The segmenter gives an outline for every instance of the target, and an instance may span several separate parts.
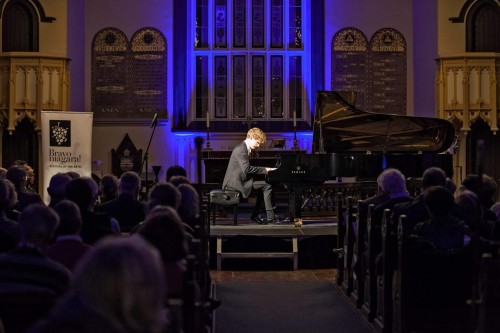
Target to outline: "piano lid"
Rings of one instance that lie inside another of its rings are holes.
[[[453,125],[448,121],[439,118],[417,117],[388,114],[382,114],[359,110],[354,107],[356,96],[355,92],[318,91],[316,97],[316,106],[315,119],[313,127],[313,152],[327,153],[340,152],[392,152],[396,153],[411,152],[433,152],[438,153],[446,151],[454,142],[455,131]],[[324,150],[321,146],[321,136],[323,143]]]

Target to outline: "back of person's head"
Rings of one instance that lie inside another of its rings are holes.
[[[377,179],[378,187],[384,192],[390,195],[406,192],[406,181],[404,176],[398,169],[392,168],[388,168],[381,173]]]
[[[156,183],[151,189],[148,194],[148,212],[152,210],[155,206],[162,205],[173,207],[176,211],[180,204],[181,198],[181,194],[177,188],[173,184],[169,183]]]
[[[119,181],[119,193],[121,194],[138,195],[141,183],[141,181],[139,177],[136,173],[132,171],[128,171],[128,172],[123,173]]]
[[[481,180],[481,198],[480,198],[483,204],[485,204],[489,201],[491,201],[493,196],[496,192],[498,188],[498,186],[494,178],[488,175],[484,174],[483,173]]]
[[[0,167],[0,180],[5,180],[6,178],[7,169]]]
[[[500,202],[495,202],[490,208],[490,210],[494,212],[497,217],[497,219],[499,219],[500,221]]]
[[[199,217],[200,211],[200,201],[199,194],[193,186],[189,184],[180,184],[177,188],[181,194],[181,201],[179,206],[177,210],[179,215],[183,222],[187,223],[193,227],[191,224],[195,219]]]
[[[82,177],[73,179],[67,184],[66,189],[66,198],[76,203],[80,209],[81,213],[90,209],[94,201],[94,195],[90,184],[84,179]]]
[[[75,280],[73,287],[68,296],[69,301],[72,297],[80,298],[88,306],[107,319],[122,327],[119,331],[126,332],[161,332],[164,324],[165,279],[163,267],[158,251],[139,236],[120,238],[106,238],[100,241],[96,245],[82,260],[78,265],[75,272]],[[64,308],[64,302],[59,307]]]
[[[8,189],[8,198],[7,207],[5,208],[9,209],[15,206],[18,200],[17,199],[17,192],[13,183],[10,181],[6,179],[4,181]]]
[[[68,200],[62,200],[54,206],[54,209],[57,213],[59,217],[60,221],[59,226],[57,230],[57,235],[77,235],[81,232],[82,220],[80,210],[76,203],[72,201]]]
[[[464,190],[459,193],[455,199],[460,216],[464,218],[468,223],[473,222],[474,224],[478,223],[481,218],[482,213],[482,209],[478,198],[476,194],[469,190]]]
[[[175,210],[171,207],[165,206],[156,206],[150,213],[137,232],[158,249],[164,262],[174,262],[179,260],[185,258],[188,252],[187,242],[185,229],[179,216]]]
[[[166,181],[168,182],[174,176],[182,176],[187,177],[187,173],[185,169],[181,166],[177,165],[173,165],[169,167],[166,172]]]
[[[68,183],[72,180],[70,176],[69,176],[65,173],[57,173],[51,177],[48,188],[47,189],[48,194],[54,199],[61,199],[65,198],[66,187]]]
[[[26,207],[19,216],[18,220],[21,236],[21,241],[25,243],[43,247],[49,244],[59,224],[59,218],[56,212],[51,208],[41,204],[33,204]]]
[[[255,128],[251,128],[247,133],[247,139],[254,139],[262,144],[264,144],[266,141],[266,136],[264,132],[260,129],[256,127]]]
[[[28,165],[28,162],[24,160],[15,160],[12,165],[15,166],[20,166],[24,167]]]
[[[27,175],[28,177],[27,171],[24,167],[15,165],[10,167],[9,168],[6,174],[6,179],[10,180],[18,191],[24,189],[27,183]]]
[[[444,171],[440,168],[438,167],[428,167],[424,172],[422,176],[422,189],[425,189],[431,186],[445,186],[446,182],[446,175]]]
[[[451,178],[447,177],[446,179],[445,186],[451,193],[455,193],[457,189],[457,187],[455,183]]]
[[[101,192],[104,197],[116,197],[118,193],[118,178],[114,175],[110,174],[106,174],[101,178],[100,183],[100,188]]]
[[[73,171],[69,171],[65,173],[73,179],[80,178],[81,175],[78,173]]]
[[[475,174],[469,174],[462,180],[461,189],[461,190],[466,189],[473,192],[478,196],[481,190],[481,185],[482,181],[481,177]]]
[[[491,177],[487,175],[483,174],[482,175],[468,174],[462,182],[462,187],[475,193],[478,197],[481,203],[489,208],[491,204],[493,194],[497,191],[497,184],[495,180]]]
[[[177,187],[182,184],[190,184],[189,179],[188,181],[187,177],[179,175],[177,175],[170,178],[169,183],[173,184],[176,188]]]
[[[442,219],[448,215],[452,209],[455,203],[453,194],[449,190],[443,186],[430,186],[424,193],[424,201],[427,208],[431,216],[437,219]]]

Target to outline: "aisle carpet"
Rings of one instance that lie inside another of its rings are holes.
[[[360,333],[372,332],[368,325],[363,321],[332,282],[324,281],[229,281],[216,284],[216,296],[222,303],[215,313],[215,333],[264,333],[268,332],[277,333],[324,333],[337,332]]]

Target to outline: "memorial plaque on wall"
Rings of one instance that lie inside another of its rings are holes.
[[[346,28],[337,32],[333,39],[332,45],[333,49],[332,54],[332,90],[337,91],[353,91],[357,92],[357,98],[356,107],[364,110],[368,107],[365,102],[366,88],[368,85],[366,71],[366,62],[368,46],[368,41],[365,35],[359,29],[353,28]]]
[[[167,86],[167,47],[166,40],[159,30],[152,28],[144,28],[139,30],[132,36],[130,44],[125,34],[116,28],[107,28],[98,32],[94,38],[92,46],[92,65],[91,69],[92,81],[91,89],[92,109],[95,119],[122,118],[142,120],[151,119],[157,112],[159,118],[167,119],[167,102],[166,98]]]
[[[401,33],[393,29],[387,28],[378,31],[374,34],[370,42],[369,72],[371,76],[371,81],[369,97],[369,103],[373,112],[406,115],[406,43],[404,38]]]
[[[167,88],[167,64],[166,41],[161,32],[153,28],[143,28],[136,32],[131,39],[131,59],[130,64],[131,78],[129,86],[132,96],[132,113],[141,117],[148,118],[152,117],[155,113],[159,114],[160,118],[165,118],[167,113],[167,102],[166,98]]]
[[[98,117],[109,118],[116,117],[128,112],[129,105],[127,89],[127,62],[128,40],[124,33],[117,29],[113,28],[107,28],[98,32],[94,38],[92,46],[92,72],[91,83],[92,87],[91,104],[94,117]]]

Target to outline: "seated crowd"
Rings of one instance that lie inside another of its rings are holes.
[[[175,304],[203,305],[200,311],[209,313],[197,317],[209,318],[210,312],[219,302],[208,298],[209,292],[200,290],[193,270],[200,269],[208,273],[208,267],[195,267],[207,264],[194,244],[197,237],[204,237],[201,203],[198,193],[187,179],[181,166],[173,166],[166,174],[178,183],[157,183],[151,188],[145,201],[139,199],[141,180],[135,172],[124,172],[119,179],[113,175],[103,176],[100,186],[91,178],[72,173],[58,173],[51,177],[47,191],[51,201],[47,206],[37,192],[29,190],[29,168],[17,163],[0,174],[0,332],[5,332],[28,329],[33,323],[17,321],[13,318],[2,317],[4,308],[10,304],[2,304],[3,295],[28,295],[32,297],[50,297],[54,304],[53,311],[41,317],[28,332],[193,332],[193,323],[187,324],[186,313],[173,309]],[[207,323],[200,323],[198,329]]]
[[[450,331],[469,332],[476,327],[480,317],[466,301],[478,296],[480,279],[479,270],[483,253],[497,257],[500,238],[500,220],[494,209],[499,210],[500,204],[494,202],[498,184],[488,175],[467,175],[459,186],[455,186],[441,168],[431,167],[423,171],[418,195],[412,198],[406,188],[407,180],[399,170],[392,168],[385,169],[377,179],[377,194],[359,201],[356,207],[350,198],[342,209],[346,216],[339,227],[339,248],[343,255],[338,261],[340,267],[337,282],[349,296],[353,297],[358,307],[367,313],[367,319],[384,331],[413,331],[440,332],[447,327]],[[418,304],[417,299],[425,303],[424,308],[401,308],[401,304]],[[457,309],[444,301],[462,297]],[[451,288],[460,284],[460,288]]]

